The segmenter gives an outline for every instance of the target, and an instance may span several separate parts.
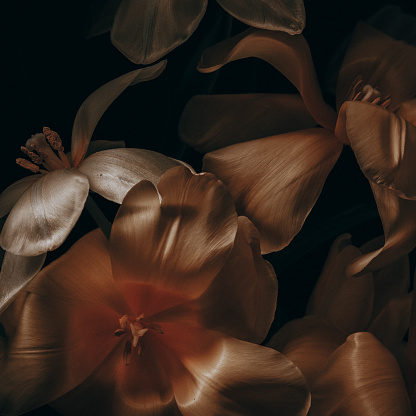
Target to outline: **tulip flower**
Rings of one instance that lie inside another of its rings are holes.
[[[262,253],[283,249],[299,231],[320,194],[326,178],[339,157],[344,144],[350,145],[364,173],[370,181],[384,228],[385,244],[381,249],[357,258],[348,270],[356,275],[380,268],[407,253],[416,245],[416,232],[415,180],[412,172],[416,127],[411,123],[416,121],[414,106],[416,51],[415,47],[394,39],[361,22],[356,29],[340,71],[337,92],[338,114],[323,101],[308,46],[302,35],[289,36],[283,33],[252,29],[218,44],[205,51],[198,68],[202,72],[212,72],[232,61],[248,57],[258,57],[270,63],[293,83],[301,95],[249,94],[238,96],[196,96],[187,104],[180,125],[180,134],[184,140],[199,151],[209,152],[204,159],[204,170],[212,172],[228,186],[240,212],[250,218],[259,230],[262,240]]]
[[[156,61],[186,41],[197,28],[206,11],[208,0],[189,0],[185,1],[161,0],[107,0],[96,6],[99,10],[89,34],[91,36],[103,33],[111,29],[111,39],[116,48],[132,61],[138,64],[149,64]],[[299,33],[303,30],[305,23],[305,13],[303,0],[290,1],[276,0],[217,0],[219,5],[234,17],[250,26],[272,30],[284,31],[291,34]]]
[[[40,272],[27,288],[0,317],[6,336],[0,343],[0,413],[19,414],[47,403],[64,415],[214,415],[307,415],[310,396],[303,377],[292,363],[276,351],[256,344],[264,340],[274,316],[277,292],[276,277],[270,264],[261,257],[258,232],[246,217],[237,217],[231,197],[223,184],[210,174],[192,174],[186,167],[175,167],[164,173],[156,189],[150,181],[143,181],[132,188],[126,196],[114,221],[109,242],[98,229],[86,235],[65,254]]]

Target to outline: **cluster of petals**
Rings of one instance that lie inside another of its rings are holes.
[[[257,94],[206,96],[195,96],[187,105],[180,123],[180,132],[182,139],[201,152],[209,152],[204,159],[204,169],[213,173],[229,187],[239,212],[249,217],[260,231],[262,252],[266,253],[284,248],[299,231],[320,194],[326,179],[339,157],[344,144],[351,147],[363,172],[370,182],[384,228],[385,244],[377,250],[359,257],[351,264],[349,272],[356,275],[380,268],[416,247],[415,199],[416,183],[412,168],[414,164],[416,129],[415,105],[416,79],[414,72],[416,61],[416,48],[404,42],[396,40],[364,23],[358,23],[339,73],[336,98],[338,113],[323,101],[308,45],[302,35],[294,35],[257,29],[251,29],[218,44],[205,51],[198,68],[202,72],[212,72],[232,61],[248,57],[257,57],[271,64],[291,81],[301,95]]]
[[[0,340],[0,414],[20,414],[48,403],[64,415],[196,415],[307,415],[310,403],[310,395],[304,378],[297,367],[275,350],[258,345],[266,336],[274,316],[277,293],[277,281],[272,266],[261,257],[258,232],[247,218],[237,216],[232,199],[224,185],[210,173],[194,174],[182,166],[167,170],[156,187],[149,181],[141,181],[128,192],[115,218],[109,241],[97,229],[81,239],[64,255],[41,271],[0,317],[6,336]]]
[[[408,329],[412,302],[412,293],[408,293],[410,282],[408,257],[403,257],[374,273],[368,273],[358,278],[347,276],[346,269],[350,261],[380,245],[379,239],[371,241],[359,249],[351,245],[348,235],[343,235],[334,242],[326,263],[309,301],[305,317],[290,322],[277,332],[267,345],[277,349],[299,367],[308,382],[312,397],[310,414],[323,416],[335,414],[345,416],[360,414],[374,414],[412,416],[409,398],[401,369],[405,368],[404,360],[406,344],[403,340]]]
[[[94,36],[111,30],[111,41],[128,59],[138,64],[149,64],[158,60],[183,43],[191,36],[198,26],[206,11],[208,0],[104,0],[100,0],[93,8],[93,21],[89,35]],[[231,15],[241,21],[251,26],[271,30],[278,30],[293,34],[299,33],[303,30],[305,23],[305,13],[303,0],[217,0],[218,4]]]

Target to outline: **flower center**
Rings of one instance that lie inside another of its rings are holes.
[[[64,152],[64,148],[61,140],[58,134],[47,127],[43,127],[43,132],[32,136],[21,149],[22,152],[31,159],[31,161],[21,158],[16,159],[16,163],[20,166],[29,170],[35,173],[47,173],[56,170],[69,168],[72,166]],[[44,169],[40,168],[41,164]]]
[[[369,102],[378,105],[383,108],[387,108],[391,102],[390,96],[383,96],[377,87],[373,87],[368,84],[364,84],[363,80],[359,76],[355,82],[354,82],[347,99],[349,101],[360,101]]]
[[[164,334],[159,324],[144,322],[144,313],[135,318],[130,318],[126,315],[119,319],[121,329],[115,330],[114,335],[120,337],[126,334],[130,333],[130,338],[126,341],[123,353],[123,360],[125,365],[129,365],[133,348],[137,348],[137,353],[140,358],[145,347],[145,341],[143,337],[148,330],[153,330],[160,334]]]

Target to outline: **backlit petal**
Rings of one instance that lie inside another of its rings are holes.
[[[0,243],[5,250],[17,255],[28,256],[36,256],[47,251],[53,250],[62,244],[77,221],[83,209],[89,190],[88,180],[85,176],[74,169],[67,169],[50,172],[44,175],[31,185],[20,198],[11,211],[7,219],[0,236]]]
[[[292,35],[302,32],[305,25],[305,12],[303,0],[292,1],[260,0],[250,0],[242,2],[237,0],[216,0],[220,5],[233,16],[250,26],[271,30],[277,30],[286,32]]]
[[[348,98],[349,92],[359,77],[363,80],[362,86],[367,84],[379,90],[384,98],[388,95],[391,99],[390,110],[394,111],[404,102],[414,97],[416,93],[416,78],[413,73],[416,65],[416,47],[401,41],[396,40],[363,22],[358,22],[339,74],[337,89],[337,103],[338,109]]]
[[[194,175],[185,167],[180,166],[169,170],[161,179],[158,185],[161,201],[158,193],[150,182],[142,181],[127,194],[113,224],[110,242],[110,249],[114,276],[119,284],[137,283],[150,284],[157,288],[174,291],[194,299],[204,292],[224,265],[232,249],[237,229],[237,218],[232,200],[224,185],[211,174]]]
[[[0,195],[0,218],[8,214],[19,199],[26,190],[43,175],[31,175],[15,182],[4,190]]]
[[[112,42],[127,58],[137,64],[149,64],[156,61],[187,40],[196,29],[206,10],[207,0],[123,0],[117,11],[111,33]]]
[[[98,122],[103,114],[114,100],[129,86],[156,78],[164,69],[166,65],[166,61],[162,61],[155,65],[130,72],[107,83],[91,94],[83,103],[77,112],[73,126],[71,144],[72,162],[72,166],[77,167],[85,155],[93,132]]]
[[[377,414],[410,416],[412,414],[403,378],[397,362],[389,351],[369,333],[357,333],[348,337],[347,341],[333,353],[326,364],[311,384],[312,400],[311,415],[327,416],[336,414],[342,416],[363,414]]]
[[[342,146],[328,130],[318,128],[294,132],[233,145],[207,154],[204,159],[203,169],[213,173],[226,184],[236,203],[238,212],[251,220],[260,232],[262,252],[266,253],[284,248],[300,230],[307,216],[314,205],[321,191],[327,176],[338,159]]]
[[[251,29],[215,45],[205,51],[197,68],[202,72],[212,72],[232,61],[249,57],[256,57],[264,60],[272,65],[284,75],[300,92],[310,113],[317,123],[329,129],[333,129],[336,121],[336,115],[333,109],[324,102],[316,75],[309,48],[302,35],[291,36],[282,32],[275,32],[258,29]]]
[[[91,190],[114,202],[121,204],[127,192],[136,184],[140,181],[145,179],[156,185],[165,171],[180,164],[172,159],[159,153],[153,151],[141,149],[132,149],[121,148],[105,150],[95,153],[83,161],[78,170],[83,173],[88,178]]]
[[[413,173],[416,162],[416,127],[410,123],[390,112],[378,106],[363,102],[348,102],[344,104],[346,109],[346,130],[351,145],[361,169],[369,180],[379,185],[387,187],[397,192],[397,194],[405,198],[416,199],[416,179]]]
[[[204,153],[237,143],[315,126],[316,123],[307,110],[300,95],[267,94],[239,94],[237,95],[206,95],[194,96],[187,104],[182,115],[179,126],[179,132],[181,139],[197,150]]]

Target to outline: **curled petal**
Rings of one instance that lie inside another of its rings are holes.
[[[307,216],[314,205],[321,191],[327,176],[341,153],[342,146],[328,130],[316,128],[289,133],[237,144],[207,154],[204,159],[203,169],[213,173],[226,184],[236,204],[237,210],[251,220],[260,232],[262,253],[266,253],[284,248],[300,230]]]
[[[416,125],[416,99],[412,99],[401,104],[401,105],[395,112],[396,115],[404,119],[414,125]]]
[[[392,99],[389,108],[393,112],[400,104],[413,98],[416,93],[416,79],[414,75],[414,69],[416,65],[416,47],[394,39],[363,22],[358,22],[339,74],[337,89],[337,107],[340,108],[343,102],[347,100],[350,90],[357,81],[358,76],[363,80],[363,86],[367,84],[379,90],[384,97],[388,96]]]
[[[305,25],[305,12],[303,0],[291,1],[259,0],[250,0],[242,2],[237,0],[216,0],[220,5],[234,17],[250,26],[264,29],[284,31],[292,35],[302,32]]]
[[[3,191],[0,196],[0,218],[8,214],[19,199],[28,188],[40,178],[43,176],[41,175],[32,175],[19,180],[15,182]]]
[[[399,415],[410,416],[412,413],[403,378],[397,362],[389,351],[369,333],[357,333],[348,337],[347,341],[334,352],[320,372],[315,377],[311,384],[312,400],[311,415],[327,416],[336,414],[342,416],[362,414],[368,414],[369,408],[373,414]]]
[[[181,165],[172,159],[159,153],[148,150],[120,148],[105,150],[95,153],[86,159],[79,167],[79,171],[83,173],[88,178],[91,190],[110,200],[120,204],[129,190],[136,184],[142,180],[148,180],[156,185],[163,173],[172,167]]]
[[[343,105],[346,113],[346,131],[351,145],[361,169],[368,179],[376,184],[390,188],[403,198],[416,199],[416,180],[413,172],[416,161],[416,127],[410,123],[390,112],[378,106],[363,102],[348,102]]]
[[[72,159],[72,166],[77,167],[84,157],[86,153],[93,132],[100,118],[114,100],[128,87],[135,84],[153,79],[159,76],[166,66],[166,61],[162,61],[155,65],[130,72],[107,83],[94,92],[83,102],[76,115],[73,127],[71,143]]]
[[[274,32],[258,29],[251,29],[215,45],[205,51],[198,66],[198,70],[202,72],[212,72],[232,61],[249,57],[256,57],[264,60],[272,65],[291,81],[302,96],[308,110],[317,123],[324,127],[332,130],[335,126],[336,118],[335,111],[328,105],[323,100],[310,52],[308,45],[302,35],[291,36],[282,32]]]
[[[0,236],[0,244],[6,251],[23,256],[36,256],[56,248],[62,244],[77,221],[83,209],[89,190],[88,178],[74,169],[51,171],[40,178],[29,187],[14,206],[7,219]]]
[[[193,97],[187,104],[182,115],[179,126],[179,132],[181,139],[197,150],[204,153],[237,143],[315,126],[316,123],[306,108],[302,98],[298,95],[268,94],[239,94],[237,95],[220,95],[206,96],[202,95]]]
[[[111,34],[111,40],[115,47],[129,59],[137,64],[149,64],[156,61],[187,40],[196,29],[206,10],[207,0],[145,0],[141,1],[131,0],[123,0],[116,13]]]
[[[114,276],[119,284],[150,284],[157,289],[174,291],[194,299],[204,292],[224,265],[233,247],[237,229],[237,218],[232,200],[224,185],[211,174],[194,175],[185,167],[179,166],[171,169],[163,175],[158,185],[159,194],[150,182],[142,181],[127,194],[113,224],[110,242],[110,249]]]

